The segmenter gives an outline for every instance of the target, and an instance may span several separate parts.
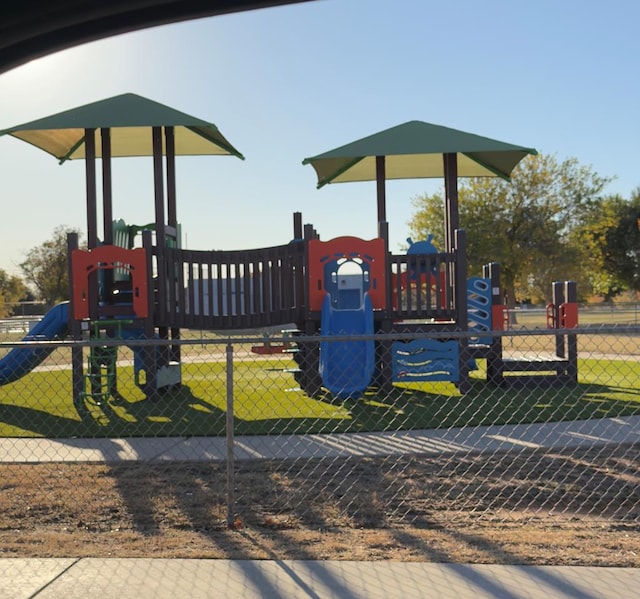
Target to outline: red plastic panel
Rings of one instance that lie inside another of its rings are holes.
[[[505,305],[499,304],[501,305],[492,305],[492,330],[503,330],[508,329],[509,320],[509,316],[508,311]]]
[[[124,268],[131,272],[133,299],[133,310],[137,318],[146,318],[148,314],[148,289],[146,273],[146,252],[144,248],[128,249],[111,245],[104,245],[90,250],[73,250],[71,254],[73,285],[73,317],[78,320],[89,318],[89,308],[88,301],[89,295],[88,284],[89,276],[98,270],[105,269]]]
[[[559,308],[559,320],[560,318],[559,328],[569,329],[578,327],[578,303],[562,303]]]
[[[316,311],[321,311],[326,291],[324,281],[324,265],[327,261],[342,258],[359,258],[366,262],[370,269],[370,287],[368,291],[374,309],[384,309],[386,302],[385,244],[383,238],[377,238],[370,240],[363,240],[359,238],[350,236],[343,236],[328,241],[312,240],[308,241],[308,263],[307,276],[309,288],[309,310]]]

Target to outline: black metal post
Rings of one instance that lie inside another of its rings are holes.
[[[571,381],[577,383],[578,381],[578,367],[577,358],[578,354],[577,343],[577,335],[573,334],[566,334],[567,355],[568,363],[567,374]],[[565,301],[568,303],[577,304],[577,284],[573,281],[565,281],[564,286]]]
[[[468,331],[467,279],[466,235],[464,230],[456,229],[454,238],[455,244],[454,250],[455,254],[455,288],[454,293],[456,313],[456,329],[463,332]],[[459,373],[460,377],[458,387],[461,393],[466,393],[470,390],[469,369],[469,365],[470,355],[468,350],[469,340],[467,337],[461,337],[459,341]]]
[[[552,285],[552,298],[554,314],[555,329],[558,330],[560,327],[560,306],[565,302],[564,291],[564,283],[560,281],[555,281]],[[566,357],[564,335],[558,333],[555,337],[556,356],[563,359]]]
[[[74,310],[73,291],[74,281],[71,257],[72,251],[78,248],[78,234],[74,232],[67,235],[67,248],[68,262],[69,284],[69,295],[71,299],[68,308],[68,318],[69,328],[72,338],[77,341],[82,340],[82,323],[74,318]],[[78,413],[82,416],[82,395],[84,391],[84,376],[83,351],[81,346],[73,345],[71,351],[72,373],[72,399]]]
[[[459,209],[458,205],[457,170],[457,153],[445,153],[443,157],[444,180],[445,190],[445,252],[452,252],[455,241],[455,232],[459,227]]]
[[[503,342],[501,336],[493,336],[491,342],[489,352],[487,356],[487,380],[492,383],[499,385],[502,381],[504,374],[503,362],[502,358],[503,350]],[[500,263],[493,262],[483,266],[483,274],[484,278],[489,279],[491,287],[491,303],[492,329],[503,328],[504,316],[501,324],[494,322],[494,307],[503,305],[502,301]]]
[[[376,173],[377,195],[377,213],[378,223],[386,221],[386,171],[385,156],[376,156]]]

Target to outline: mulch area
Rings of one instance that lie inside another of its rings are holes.
[[[430,455],[397,458],[269,461],[238,462],[234,475],[234,511],[227,513],[227,475],[224,465],[208,463],[0,464],[0,557],[195,557],[245,559],[380,559],[475,563],[623,566],[640,566],[640,445],[619,445],[555,451],[523,450],[514,453]]]

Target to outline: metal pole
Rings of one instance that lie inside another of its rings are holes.
[[[86,183],[87,234],[87,239],[88,249],[92,249],[98,246],[97,223],[97,202],[96,179],[96,157],[95,134],[95,129],[87,128],[85,131],[85,161]]]
[[[111,130],[108,128],[100,128],[101,141],[102,169],[102,185],[103,207],[103,240],[106,245],[113,245],[113,209],[112,186],[111,149]]]
[[[570,378],[572,382],[577,383],[578,379],[578,374],[577,357],[578,353],[577,344],[577,336],[574,334],[566,334],[566,356],[569,363],[567,369],[567,374]],[[577,286],[575,281],[564,281],[564,299],[566,303],[577,304]]]
[[[456,330],[463,331],[468,331],[467,279],[467,266],[466,235],[464,230],[460,229],[456,229],[454,238],[455,266],[454,291],[454,297],[456,312]],[[462,394],[468,393],[470,388],[469,373],[469,366],[468,337],[461,337],[459,340],[459,367],[460,379],[458,384],[458,388]]]
[[[385,156],[376,156],[376,173],[377,195],[377,213],[378,223],[385,222],[387,221],[386,214],[386,171]]]
[[[112,185],[111,150],[111,130],[108,128],[100,128],[101,145],[102,167],[102,188],[103,210],[103,240],[105,245],[113,245],[114,238],[113,233],[113,208]],[[114,279],[114,273],[113,269],[107,269],[103,271],[103,286],[105,297],[111,293]]]
[[[564,282],[560,281],[554,281],[552,285],[552,301],[554,305],[554,314],[555,328],[558,329],[560,321],[560,307],[566,300],[564,293]],[[564,335],[559,334],[555,338],[556,356],[563,359],[566,357],[565,350],[565,342]]]
[[[82,394],[84,390],[84,373],[83,352],[82,347],[74,344],[71,350],[72,372],[72,395],[74,406],[82,418],[82,411],[83,407]],[[68,264],[69,292],[71,300],[69,307],[68,320],[73,339],[77,341],[81,339],[82,333],[81,323],[74,318],[74,313],[73,286],[76,282],[74,280],[71,257],[71,251],[78,249],[79,239],[78,233],[72,232],[67,235],[68,254]]]
[[[164,131],[165,137],[167,200],[167,224],[173,229],[172,232],[175,236],[175,247],[180,249],[181,245],[177,216],[176,170],[175,159],[175,136],[174,127],[165,127]],[[168,350],[167,361],[181,362],[181,347],[177,344],[173,344],[167,348]],[[178,269],[181,267],[177,264],[167,265],[167,269],[171,269],[171,273],[169,283],[173,280],[178,280]],[[176,340],[180,339],[180,329],[174,326],[170,328],[171,339]]]
[[[227,343],[226,352],[226,433],[227,499],[227,526],[231,529],[235,528],[235,477],[234,454],[234,404],[233,371],[233,347],[231,343]]]
[[[452,252],[455,241],[455,232],[459,227],[459,209],[458,202],[457,173],[457,153],[445,153],[443,156],[443,163],[445,190],[445,252]]]
[[[500,264],[493,262],[483,266],[483,277],[490,279],[491,289],[492,330],[502,330],[504,327],[504,312],[498,316],[499,322],[495,321],[494,307],[503,305],[501,287]],[[503,360],[503,338],[499,336],[492,337],[491,344],[487,358],[487,379],[494,384],[501,384],[504,375]],[[500,308],[495,308],[496,312]]]
[[[164,133],[165,135],[166,173],[167,189],[167,224],[172,227],[177,227],[178,223],[177,216],[176,170],[175,159],[175,144],[174,127],[165,127]],[[179,245],[179,240],[176,239],[177,245]]]

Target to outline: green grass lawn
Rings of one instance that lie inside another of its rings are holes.
[[[485,383],[482,370],[475,372],[471,392],[462,397],[451,383],[426,383],[395,387],[390,394],[371,392],[356,400],[338,401],[329,394],[312,399],[297,388],[293,375],[284,368],[294,366],[286,360],[236,361],[234,371],[234,402],[235,434],[265,434],[380,431],[585,419],[640,414],[640,363],[611,360],[579,360],[579,383],[575,388],[541,389],[537,388],[517,389],[499,388]],[[227,397],[225,364],[218,363],[185,363],[182,370],[183,386],[153,400],[146,398],[133,382],[132,367],[118,369],[119,396],[91,409],[91,418],[81,419],[72,402],[70,371],[33,372],[12,384],[0,387],[0,437],[42,436],[51,438],[72,437],[175,436],[224,435]]]

